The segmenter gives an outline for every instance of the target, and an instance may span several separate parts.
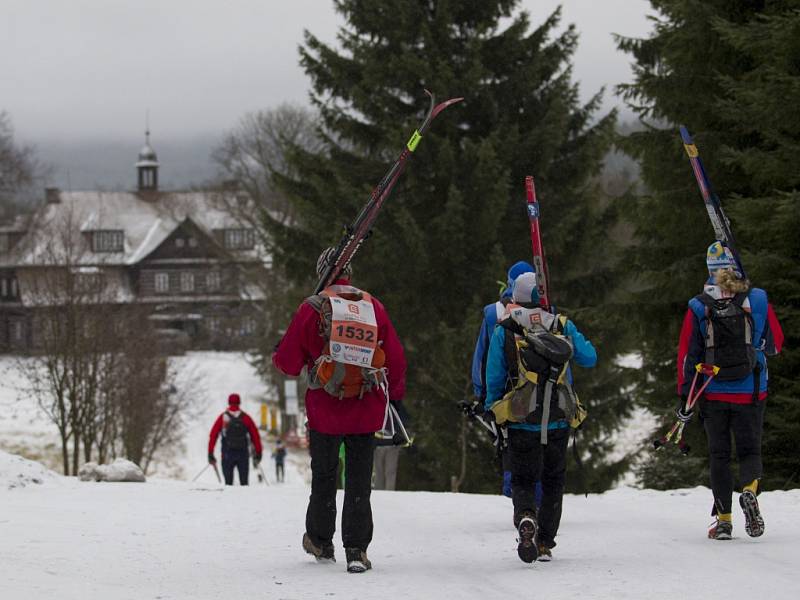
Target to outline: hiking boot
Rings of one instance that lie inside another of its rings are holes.
[[[518,529],[518,555],[523,562],[528,563],[532,563],[537,559],[538,553],[538,548],[535,539],[537,528],[535,517],[529,514],[523,514]]]
[[[356,547],[352,547],[350,548],[345,548],[346,559],[347,563],[347,571],[350,573],[362,573],[370,569],[371,569],[371,563],[367,557],[366,552]]]
[[[732,522],[717,519],[708,531],[708,538],[718,540],[732,540]]]
[[[745,527],[746,533],[751,537],[758,537],[763,535],[765,527],[756,496],[752,491],[746,490],[740,493],[739,502],[744,514],[746,520]]]
[[[543,544],[537,544],[538,556],[537,560],[541,562],[548,562],[552,560],[552,553],[550,548]]]
[[[305,551],[316,558],[317,562],[326,563],[335,563],[334,548],[333,544],[324,544],[318,545],[313,542],[307,533],[304,533],[302,541],[302,546]]]

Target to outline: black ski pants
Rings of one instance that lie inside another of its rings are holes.
[[[249,451],[246,449],[239,450],[223,449],[222,454],[222,471],[226,485],[233,485],[234,469],[238,470],[238,473],[240,485],[248,486],[249,466]]]
[[[332,544],[336,521],[336,483],[340,443],[345,442],[345,477],[342,522],[342,540],[345,548],[355,547],[366,551],[373,534],[373,524],[370,500],[374,447],[375,441],[374,434],[342,435],[329,435],[310,430],[310,447],[312,478],[312,488],[306,516],[306,531],[313,542],[319,545]]]
[[[281,461],[276,461],[276,481],[280,482],[284,482],[284,463]]]
[[[567,428],[548,431],[548,442],[545,446],[540,443],[541,433],[521,429],[509,428],[508,435],[514,514],[518,516],[528,513],[537,515],[538,541],[549,548],[556,547],[555,539],[560,523],[566,474],[566,456],[570,430]],[[537,513],[535,498],[535,483],[541,480],[542,488],[541,505]]]
[[[739,465],[739,480],[741,485],[746,485],[755,479],[761,479],[762,473],[761,442],[765,401],[743,404],[703,400],[701,407],[701,414],[708,441],[710,465],[710,481],[717,513],[730,513],[732,509],[732,497],[734,486],[734,481],[730,465],[732,452],[731,434],[735,440],[737,457]]]

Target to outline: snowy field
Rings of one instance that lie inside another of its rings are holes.
[[[735,513],[733,542],[717,542],[704,538],[711,493],[705,489],[659,492],[621,488],[599,496],[566,496],[562,527],[552,563],[523,564],[517,557],[509,500],[496,496],[440,493],[374,492],[375,538],[369,550],[374,569],[362,575],[347,575],[337,532],[337,564],[317,564],[300,549],[308,487],[302,482],[221,489],[217,484],[154,480],[141,484],[86,483],[41,472],[41,468],[0,451],[0,598],[18,600],[106,600],[256,598],[280,599],[369,598],[485,600],[495,598],[607,599],[664,597],[697,600],[769,598],[773,600],[796,598],[796,576],[800,550],[800,491],[766,493],[760,496],[767,527],[764,537],[752,540],[743,533],[743,519]],[[24,479],[26,485],[9,485]]]

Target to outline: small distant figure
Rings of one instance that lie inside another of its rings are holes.
[[[287,451],[281,439],[277,439],[275,450],[272,452],[272,456],[275,461],[276,479],[279,482],[283,482],[285,477],[284,464]]]
[[[233,477],[234,469],[238,470],[240,485],[248,486],[250,446],[251,441],[254,449],[254,465],[258,466],[262,457],[262,446],[257,427],[251,417],[246,413],[240,410],[240,396],[234,393],[229,395],[228,401],[229,407],[216,420],[210,432],[208,450],[208,460],[210,464],[216,464],[214,450],[218,435],[222,434],[221,450],[223,475],[226,485],[233,485]]]

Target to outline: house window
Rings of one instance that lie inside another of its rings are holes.
[[[198,247],[198,242],[197,238],[193,237],[188,238],[188,243],[189,247],[194,248]]]
[[[181,248],[184,247],[185,243],[184,239],[182,238],[176,238],[175,241],[175,245],[177,248]]]
[[[181,292],[193,292],[195,288],[194,274],[190,272],[181,272],[180,277],[180,286]]]
[[[12,277],[10,280],[10,296],[13,298],[17,298],[19,294],[18,283],[16,278]]]
[[[248,336],[256,334],[256,327],[257,327],[255,318],[251,316],[246,316],[242,318],[240,330],[240,335],[244,336]]]
[[[221,329],[221,321],[220,317],[214,316],[207,318],[207,325],[209,332],[214,334],[218,333]]]
[[[8,284],[8,280],[5,278],[1,278],[0,281],[0,297],[4,297],[8,296],[8,288],[9,288]]]
[[[215,292],[220,290],[221,286],[221,275],[219,271],[211,271],[206,274],[206,285],[207,291],[211,292]]]
[[[95,293],[102,290],[103,284],[102,274],[98,272],[80,272],[76,274],[75,284],[76,290],[80,293]]]
[[[8,234],[0,233],[0,253],[6,253],[9,249],[9,238]]]
[[[154,279],[154,287],[156,293],[167,293],[169,290],[169,274],[164,272],[160,272],[155,274]]]
[[[224,232],[224,246],[228,249],[252,249],[255,244],[255,237],[252,229],[226,229]]]
[[[24,337],[24,323],[22,319],[15,319],[10,321],[10,336],[12,341],[16,344],[22,344]]]
[[[105,231],[94,231],[92,237],[93,252],[120,252],[123,250],[124,234],[123,230],[107,230]]]

